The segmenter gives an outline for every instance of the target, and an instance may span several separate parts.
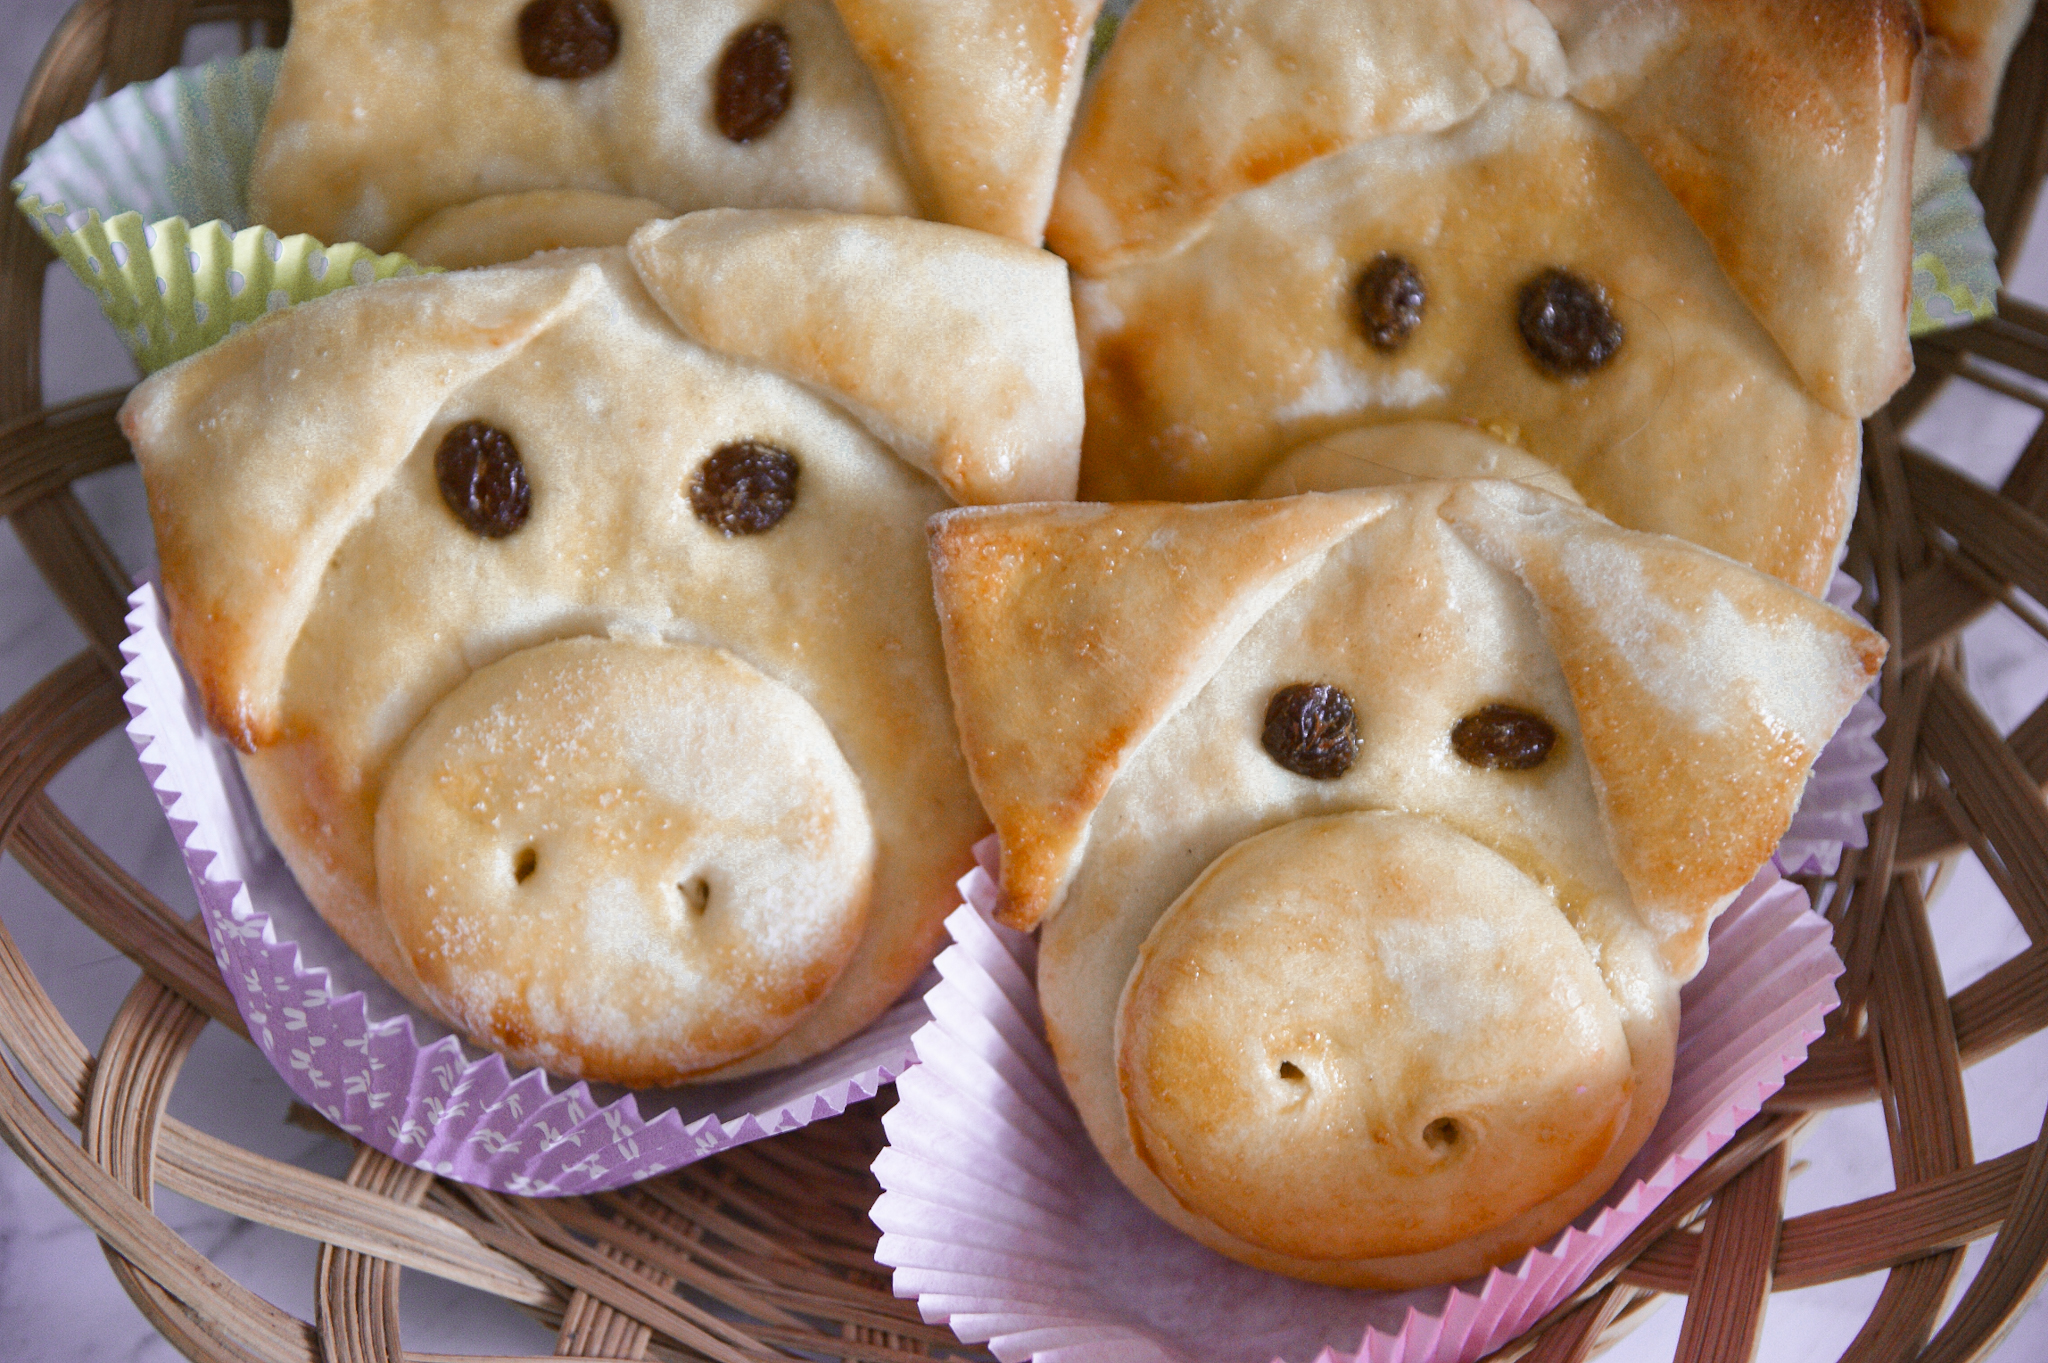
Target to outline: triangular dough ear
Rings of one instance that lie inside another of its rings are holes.
[[[1435,131],[1468,118],[1497,88],[1514,87],[1545,96],[1564,94],[1565,68],[1553,29],[1528,0],[1349,0],[1141,0],[1121,26],[1080,117],[1048,227],[1048,242],[1086,275],[1100,275],[1129,260],[1164,253],[1192,237],[1222,202],[1327,153],[1382,135]]]
[[[1509,483],[1467,483],[1445,503],[1444,517],[1482,557],[1517,576],[1530,590],[1569,687],[1618,866],[1676,978],[1687,978],[1701,961],[1710,920],[1766,860],[1789,825],[1814,759],[1879,670],[1885,641],[1859,622],[1769,577],[1675,539],[1624,530],[1590,512]]]
[[[1925,118],[1941,146],[1955,151],[1974,147],[1988,135],[2002,74],[2019,35],[2035,7],[2031,0],[1920,0],[1919,11],[1927,36],[1926,90],[1923,102]]]
[[[1320,563],[1323,551],[1388,510],[1391,494],[1362,492],[1265,502],[1190,506],[1143,504],[1008,508],[944,513],[931,523],[933,576],[954,703],[970,774],[1002,841],[1002,879],[1012,925],[1029,929],[1058,904],[1085,845],[1088,824],[1127,755],[1209,679],[1248,628]]]
[[[834,397],[911,464],[934,476],[956,501],[969,504],[1073,498],[1084,413],[1078,353],[1065,265],[1049,253],[967,229],[919,221],[816,212],[712,210],[646,226],[629,243],[630,259],[650,293],[686,336],[718,352],[761,364]]]
[[[1042,239],[1062,154],[1081,89],[1092,27],[1102,0],[958,0],[938,6],[926,0],[834,0],[842,20],[883,95],[930,217],[1036,245]]]
[[[214,708],[208,718],[246,752],[275,740],[285,663],[337,548],[419,442],[449,394],[509,360],[521,346],[602,285],[597,266],[547,271],[519,270],[401,280],[350,289],[293,311],[293,326],[256,326],[146,379],[133,390],[119,417],[143,469],[175,644]],[[355,365],[350,358],[373,354],[381,361]],[[289,383],[289,401],[272,397]]]
[[[1665,0],[1661,3],[1547,0],[1560,19],[1576,99],[1602,113],[1634,144],[1707,238],[1719,263],[1816,399],[1847,416],[1873,412],[1913,371],[1906,334],[1911,168],[1917,98],[1914,73],[1919,44],[1917,20],[1906,0]]]

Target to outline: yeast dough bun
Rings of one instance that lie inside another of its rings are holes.
[[[627,248],[553,254],[516,266],[362,286],[283,313],[143,382],[122,411],[150,493],[173,637],[218,727],[236,743],[267,826],[312,900],[346,941],[412,998],[513,1059],[572,1075],[645,1085],[787,1064],[844,1040],[895,999],[929,960],[982,817],[954,746],[922,540],[923,521],[955,500],[1072,495],[1081,404],[1063,267],[1050,255],[997,238],[920,221],[726,210],[645,227]],[[787,327],[709,338],[694,311],[754,305],[771,290]],[[795,342],[831,317],[837,348],[822,357]]]
[[[1043,923],[1038,982],[1049,1039],[1086,1128],[1114,1171],[1150,1208],[1201,1242],[1252,1265],[1325,1283],[1398,1288],[1465,1278],[1547,1239],[1609,1186],[1652,1130],[1670,1087],[1680,985],[1700,968],[1710,921],[1755,874],[1785,831],[1816,754],[1877,671],[1883,642],[1858,623],[1767,576],[1672,538],[1635,533],[1534,488],[1472,480],[1204,505],[1033,506],[948,512],[934,523],[934,574],[963,752],[1002,841],[1002,883],[1014,925]]]
[[[252,215],[273,229],[389,249],[445,209],[497,196],[561,190],[653,200],[669,215],[712,207],[805,208],[926,217],[1037,244],[1041,237],[1099,0],[970,0],[934,7],[908,0],[300,0],[250,178]],[[527,203],[489,209],[504,220],[488,234],[512,260],[545,243]]]
[[[1079,118],[1047,237],[1073,264],[1090,413],[1082,494],[1112,500],[1242,498],[1295,446],[1353,427],[1411,421],[1469,420],[1561,472],[1592,507],[1628,526],[1688,538],[1817,592],[1842,545],[1858,479],[1859,424],[1911,371],[1906,335],[1915,26],[1900,0],[1774,4],[1709,0],[1431,0],[1421,5],[1379,0],[1141,0],[1119,32]]]

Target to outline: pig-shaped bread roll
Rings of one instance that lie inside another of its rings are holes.
[[[347,943],[415,1001],[516,1060],[570,1075],[644,1086],[780,1066],[837,1044],[881,1012],[929,961],[982,816],[956,749],[922,536],[926,518],[955,502],[1072,496],[1082,413],[1064,266],[1044,251],[946,225],[830,214],[717,210],[643,228],[628,247],[552,254],[521,265],[362,286],[275,316],[140,384],[122,412],[149,490],[173,638],[217,726],[235,742],[265,823],[309,896]]]
[[[1859,424],[1912,370],[1906,339],[1915,37],[1903,0],[1541,0],[1140,0],[1118,34],[1078,120],[1047,238],[1072,263],[1090,412],[1081,488],[1086,498],[1208,500],[1247,496],[1293,447],[1352,427],[1416,420],[1469,422],[1562,472],[1591,507],[1632,528],[1679,535],[1818,593],[1847,532],[1858,479]]]
[[[1557,497],[1508,482],[1472,480],[1195,506],[1083,504],[951,511],[934,523],[933,568],[963,750],[1001,840],[1001,879],[1014,925],[1043,923],[1038,983],[1050,1044],[1089,1133],[1116,1173],[1150,1208],[1201,1242],[1252,1265],[1330,1284],[1398,1288],[1463,1279],[1547,1239],[1608,1188],[1654,1127],[1670,1087],[1680,985],[1702,965],[1709,922],[1760,869],[1787,827],[1815,757],[1879,668],[1883,641],[1859,623],[1764,575],[1675,539],[1627,531]]]
[[[253,217],[276,230],[391,249],[408,246],[445,265],[516,259],[545,246],[621,244],[642,200],[673,214],[714,207],[805,208],[927,217],[1038,244],[1044,227],[1100,0],[745,0],[300,0],[249,182]]]

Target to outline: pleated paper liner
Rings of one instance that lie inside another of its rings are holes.
[[[1845,830],[1861,844],[1861,810],[1876,806],[1879,711],[1867,697],[1825,751],[1781,850],[1714,924],[1706,966],[1685,988],[1672,1094],[1653,1135],[1610,1192],[1550,1243],[1483,1277],[1448,1287],[1393,1293],[1327,1288],[1252,1269],[1212,1252],[1159,1220],[1120,1184],[1094,1149],[1068,1099],[1046,1042],[1033,981],[1036,940],[996,925],[995,839],[976,848],[980,867],[962,882],[964,905],[947,921],[955,942],[936,962],[942,981],[926,998],[934,1022],[914,1037],[921,1064],[898,1079],[899,1104],[883,1119],[891,1143],[874,1166],[884,1191],[871,1216],[883,1233],[875,1257],[893,1270],[897,1295],[916,1298],[926,1321],[948,1323],[963,1341],[987,1344],[1004,1363],[1339,1363],[1467,1363],[1508,1342],[1565,1300],[1675,1186],[1723,1146],[1800,1063],[1837,1001],[1833,982],[1842,972],[1827,923],[1780,870],[1837,864]]]
[[[912,1035],[930,1020],[921,996],[936,977],[927,977],[866,1031],[824,1055],[779,1071],[735,1081],[635,1093],[511,1068],[502,1058],[470,1046],[406,1001],[339,940],[311,906],[262,829],[229,743],[205,727],[201,705],[169,650],[158,593],[146,584],[130,596],[129,637],[123,645],[128,731],[185,858],[218,964],[252,1037],[293,1092],[335,1125],[399,1160],[496,1191],[541,1196],[594,1193],[664,1173],[730,1147],[822,1120],[873,1094],[915,1062]]]
[[[1831,875],[1837,871],[1844,847],[1863,849],[1869,841],[1865,817],[1882,806],[1877,777],[1886,762],[1886,753],[1875,737],[1885,719],[1874,689],[1858,699],[1838,731],[1817,759],[1800,804],[1774,858],[1781,873]],[[1854,612],[1861,589],[1853,578],[1837,570],[1825,595],[1829,604],[1845,612]]]
[[[95,296],[146,373],[195,353],[269,312],[359,284],[422,270],[401,254],[377,254],[356,243],[325,245],[306,235],[280,237],[248,217],[247,179],[279,67],[279,52],[257,48],[236,59],[173,71],[97,101],[36,149],[13,187],[19,208]],[[1915,206],[1910,330],[1917,336],[1992,315],[1998,284],[1992,243],[1959,159],[1946,153]],[[1106,10],[1096,37],[1096,52],[1105,48],[1121,7]]]
[[[1096,1152],[1060,1086],[1030,982],[1036,943],[992,922],[996,884],[981,872],[948,924],[956,941],[937,962],[943,981],[926,999],[935,1021],[914,1038],[921,1063],[898,1079],[899,1104],[883,1119],[891,1143],[874,1166],[884,1190],[871,1215],[883,1233],[875,1258],[893,1270],[897,1295],[916,1298],[926,1321],[949,1323],[962,1341],[986,1344],[1007,1363],[1247,1363],[1357,1360],[1367,1363],[1464,1363],[1509,1341],[1562,1301],[1689,1174],[1721,1147],[1799,1063],[1837,1000],[1832,983],[1843,968],[1803,890],[1768,867],[1715,925],[1708,965],[1686,990],[1674,1089],[1655,1133],[1613,1191],[1569,1230],[1510,1266],[1453,1287],[1387,1294],[1322,1287],[1248,1268],[1209,1250],[1159,1220],[1120,1185]]]
[[[251,220],[246,203],[247,179],[280,61],[276,49],[254,49],[236,59],[173,71],[95,102],[36,150],[13,187],[19,208],[97,300],[146,374],[197,352],[266,314],[349,286],[423,271],[401,254],[379,254],[353,242],[328,246],[307,235],[281,237]]]

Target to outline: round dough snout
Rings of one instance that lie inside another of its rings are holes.
[[[1432,819],[1399,813],[1358,812],[1293,821],[1234,845],[1207,868],[1153,928],[1125,985],[1116,1023],[1117,1076],[1134,1145],[1146,1164],[1188,1211],[1255,1247],[1300,1259],[1333,1261],[1428,1253],[1502,1225],[1577,1183],[1602,1163],[1629,1123],[1636,1078],[1620,1010],[1581,940],[1544,885],[1498,852]]]
[[[718,648],[640,640],[577,638],[525,649],[474,673],[433,707],[408,738],[377,806],[375,842],[379,899],[402,949],[438,1008],[519,1060],[582,1077],[639,1085],[674,1083],[757,1052],[791,1030],[845,968],[866,923],[877,848],[861,787],[822,718],[793,690]]]

